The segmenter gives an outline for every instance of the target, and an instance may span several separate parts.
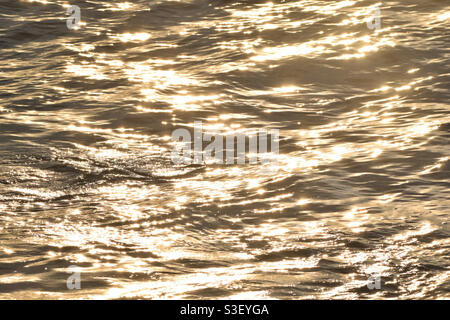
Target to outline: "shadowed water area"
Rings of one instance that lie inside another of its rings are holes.
[[[136,1],[0,1],[0,299],[84,298],[199,299],[225,298],[256,299],[450,298],[450,147],[450,49],[450,2],[442,0],[374,1],[228,1],[224,0]],[[235,165],[220,164],[174,165],[169,155],[174,146],[171,135],[177,128],[192,128],[194,121],[202,121],[204,130],[219,130],[226,134],[259,129],[280,129],[280,147],[275,170],[265,171],[257,164]],[[81,7],[81,25],[77,31],[66,27],[68,5]],[[68,290],[65,283],[72,265],[81,271],[81,290]],[[366,22],[379,4],[382,29],[369,29]],[[370,275],[381,275],[381,289],[370,290],[367,286]]]

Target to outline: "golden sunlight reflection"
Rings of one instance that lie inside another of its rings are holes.
[[[105,79],[108,77],[102,72],[102,68],[98,66],[94,65],[80,64],[82,65],[70,64],[66,66],[66,72],[72,73],[76,76],[85,77],[90,79],[101,80]]]
[[[346,7],[353,6],[356,2],[357,1],[343,0],[344,1],[335,2],[331,4],[320,5],[310,5],[306,7],[305,11],[312,11],[317,12],[323,14],[335,14],[339,11],[338,10],[342,9]]]
[[[125,33],[112,36],[114,37],[112,38],[117,39],[122,42],[142,42],[148,40],[151,36],[150,34],[141,32],[142,33]]]
[[[160,70],[156,69],[152,66],[153,62],[150,61],[146,63],[128,63],[125,68],[124,71],[131,81],[137,82],[152,83],[154,84],[153,88],[162,90],[166,89],[170,87],[176,86],[199,85],[200,83],[198,80],[188,75],[182,74],[173,70]],[[166,64],[171,64],[170,59]]]
[[[447,76],[448,58],[445,33],[450,17],[449,10],[440,1],[402,4],[351,0],[231,1],[178,0],[174,1],[87,1],[82,9],[82,25],[78,30],[66,30],[64,13],[72,4],[66,1],[20,0],[19,14],[10,9],[0,32],[5,43],[0,101],[0,237],[0,284],[0,298],[181,299],[294,299],[445,298],[449,274],[443,267],[450,243],[448,219],[449,119]],[[82,289],[58,291],[65,281],[69,265],[78,266],[83,278]],[[279,131],[279,149],[253,138],[260,132]],[[382,275],[385,290],[367,290],[367,281],[372,274]],[[174,138],[177,128],[191,133],[189,144]],[[175,147],[186,147],[185,163],[174,161]],[[382,12],[382,24],[375,29],[369,26],[378,8]],[[202,124],[203,145],[192,135],[199,120]],[[53,8],[61,8],[56,29]],[[201,146],[200,160],[192,151]],[[228,156],[224,162],[218,149]],[[215,144],[217,152],[208,153]]]
[[[317,55],[322,55],[334,53],[341,51],[333,47],[345,46],[345,51],[354,51],[351,53],[345,53],[342,55],[333,55],[328,59],[342,59],[359,58],[363,57],[368,53],[377,51],[381,48],[387,46],[394,47],[395,43],[391,36],[387,33],[383,38],[365,35],[361,36],[356,36],[356,33],[342,33],[344,34],[327,36],[317,40],[311,40],[311,41],[296,45],[273,47],[267,47],[255,52],[257,55],[253,56],[250,60],[261,62],[268,60],[279,60],[299,56],[313,57]]]
[[[106,5],[108,9],[108,10],[115,11],[121,11],[130,10],[136,7],[133,3],[129,2],[120,2],[118,3],[109,3]]]

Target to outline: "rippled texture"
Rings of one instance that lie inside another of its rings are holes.
[[[449,53],[450,33],[448,0],[384,1],[381,5],[382,29],[370,31],[365,22],[378,4],[374,1],[235,1],[203,0],[114,2],[110,1],[72,1],[81,7],[82,23],[80,30],[67,30],[67,1],[1,1],[0,6],[0,213],[0,298],[140,298],[153,299],[268,298],[272,299],[337,298],[450,298],[449,177],[450,162]],[[191,127],[195,121],[203,121],[204,127],[228,132],[261,128],[280,129],[279,169],[273,175],[262,174],[257,165],[174,166],[170,160],[171,134],[176,128]],[[80,267],[83,289],[71,291],[65,287],[70,265]],[[382,290],[369,290],[366,284],[370,274],[382,275]]]

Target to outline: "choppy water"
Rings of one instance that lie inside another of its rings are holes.
[[[112,1],[71,1],[81,7],[82,23],[80,30],[67,30],[67,1],[0,1],[0,298],[267,298],[276,299],[331,298],[450,298],[449,200],[450,138],[449,77],[450,11],[448,1],[380,1],[382,29],[370,30],[366,23],[378,3],[374,1],[237,1],[201,0],[116,2]],[[280,129],[279,171],[267,176],[255,165],[233,165],[174,166],[170,160],[171,134],[174,129],[192,126],[194,121],[203,121],[204,127],[223,130]],[[82,290],[67,290],[68,266],[79,266]],[[381,274],[381,290],[368,290],[367,279],[373,274]]]

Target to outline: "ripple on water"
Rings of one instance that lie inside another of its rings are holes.
[[[0,9],[5,15],[0,33],[2,71],[0,105],[0,298],[229,298],[233,299],[362,298],[448,298],[449,268],[449,135],[447,27],[449,15],[442,1],[381,4],[382,29],[368,30],[366,21],[377,5],[359,1],[329,2],[306,0],[249,3],[195,0],[171,2],[149,1],[119,2],[96,1],[83,4],[81,29],[69,31],[65,23],[67,3],[59,1],[2,1]],[[192,128],[194,121],[202,121],[205,129],[230,134],[258,129],[279,129],[281,140],[277,164],[268,172],[258,166],[209,164],[175,166],[170,159],[172,132],[178,128]],[[66,282],[70,265],[82,272],[82,290],[67,291]],[[381,276],[383,290],[368,290],[367,281],[373,275]]]

